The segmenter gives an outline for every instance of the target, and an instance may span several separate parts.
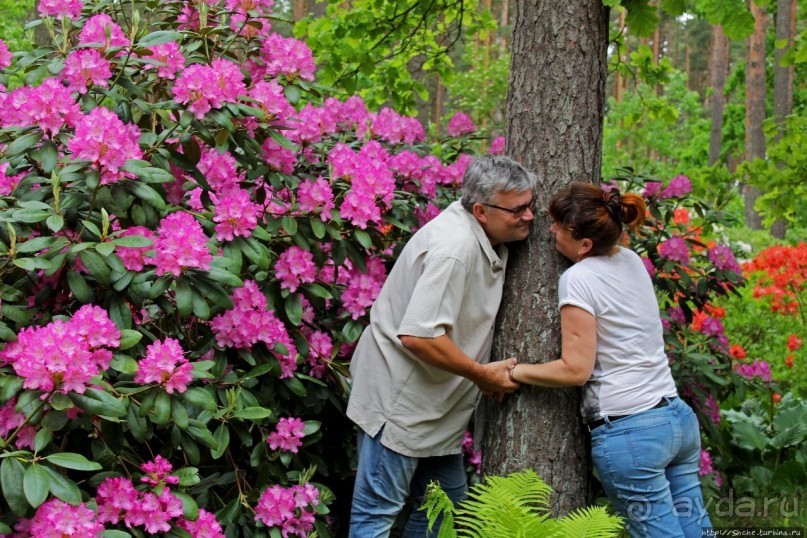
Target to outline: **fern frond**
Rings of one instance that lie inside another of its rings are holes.
[[[559,520],[558,537],[569,538],[584,538],[588,537],[607,538],[611,537],[615,538],[619,536],[623,526],[623,521],[620,517],[608,514],[605,507],[599,506],[594,506],[579,509]]]
[[[457,534],[454,528],[454,507],[453,503],[446,493],[440,488],[438,482],[432,482],[428,484],[424,500],[424,504],[421,508],[427,510],[428,525],[428,529],[432,529],[437,519],[442,515],[443,519],[438,534],[438,538],[456,538]]]

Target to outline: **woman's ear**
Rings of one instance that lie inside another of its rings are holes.
[[[591,250],[593,246],[593,242],[590,238],[585,238],[581,240],[580,245],[578,251],[578,260],[585,258]]]

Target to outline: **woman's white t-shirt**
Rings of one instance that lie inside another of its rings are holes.
[[[581,408],[583,422],[588,423],[608,416],[632,414],[652,408],[664,397],[676,396],[677,392],[664,348],[663,333],[657,300],[649,274],[639,256],[629,249],[618,247],[618,252],[612,255],[586,257],[568,269],[561,277],[559,283],[559,308],[569,305],[581,308],[595,317],[597,332],[597,350],[595,366],[591,377],[584,387]]]

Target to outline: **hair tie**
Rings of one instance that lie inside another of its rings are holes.
[[[603,200],[606,208],[612,218],[621,223],[623,214],[623,208],[620,195],[617,189],[613,188],[608,191],[603,191]]]

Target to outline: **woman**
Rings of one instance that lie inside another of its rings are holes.
[[[591,184],[573,183],[554,197],[549,208],[557,250],[576,263],[559,278],[559,305],[561,317],[562,351],[560,359],[541,364],[516,364],[509,371],[514,381],[546,387],[583,386],[582,416],[591,433],[592,457],[596,472],[615,510],[625,519],[631,537],[701,537],[701,528],[711,528],[698,479],[700,443],[698,420],[689,406],[678,397],[665,352],[658,305],[649,275],[638,254],[617,244],[623,232],[623,224],[634,232],[644,221],[646,206],[639,194],[620,195],[615,188],[606,192]]]

